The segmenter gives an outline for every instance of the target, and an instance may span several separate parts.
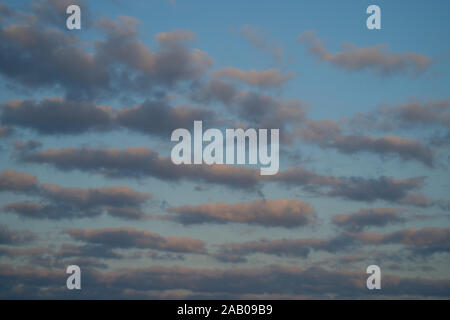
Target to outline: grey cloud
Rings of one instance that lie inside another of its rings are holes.
[[[373,208],[371,209],[360,209],[358,212],[346,214],[341,214],[333,216],[332,220],[335,225],[339,226],[351,231],[359,231],[365,228],[370,227],[382,227],[386,226],[390,224],[401,223],[405,222],[407,220],[401,216],[401,210],[392,208]]]
[[[400,230],[384,234],[364,232],[353,234],[352,236],[356,239],[365,243],[372,244],[401,244],[411,249],[415,252],[425,254],[430,254],[438,252],[450,252],[450,228],[429,227],[425,227],[421,229],[412,228]]]
[[[7,126],[0,126],[0,138],[2,138],[7,137],[11,135],[13,130],[12,129],[11,127]]]
[[[90,217],[99,215],[105,212],[112,216],[128,219],[142,219],[148,216],[141,209],[144,204],[153,197],[151,194],[136,191],[126,186],[115,186],[91,188],[77,188],[63,187],[53,184],[39,183],[35,176],[25,173],[12,170],[6,170],[0,173],[0,191],[9,191],[20,192],[39,197],[46,201],[40,202],[24,201],[6,204],[2,209],[2,211],[15,213],[25,217],[39,219],[39,218],[58,219],[72,219],[78,217]]]
[[[186,107],[182,106],[176,107],[171,107],[163,101],[152,101],[148,100],[143,103],[132,107],[120,109],[117,114],[116,123],[120,126],[139,131],[144,133],[153,134],[169,138],[172,131],[178,128],[188,128],[192,127],[195,120],[200,120],[213,123],[215,122],[215,114],[210,110],[194,107]]]
[[[227,67],[218,70],[214,72],[215,77],[222,78],[239,81],[245,83],[249,85],[254,86],[265,89],[275,88],[279,88],[282,84],[290,80],[294,77],[294,74],[289,72],[284,74],[278,69],[274,69],[264,70],[259,71],[252,69],[247,71],[238,69],[233,67]]]
[[[96,56],[109,66],[113,67],[118,64],[126,65],[127,69],[125,76],[118,79],[125,88],[131,88],[137,91],[148,90],[156,86],[164,86],[173,87],[177,82],[187,80],[194,80],[204,73],[212,64],[211,58],[204,52],[198,49],[190,50],[185,46],[194,38],[192,32],[185,30],[177,30],[156,35],[157,40],[160,45],[158,51],[152,51],[137,39],[138,34],[136,28],[140,22],[134,18],[121,16],[117,21],[106,18],[100,20],[96,25],[108,35],[106,41],[95,41]]]
[[[87,230],[77,229],[69,229],[65,232],[76,240],[83,241],[92,244],[103,245],[112,248],[129,248],[152,249],[175,252],[198,253],[204,253],[206,249],[203,241],[197,239],[181,237],[165,237],[152,232],[125,227],[120,228],[100,229],[91,229]]]
[[[22,161],[36,163],[46,163],[51,164],[62,170],[72,170],[76,169],[84,171],[100,173],[114,177],[138,177],[149,176],[168,181],[175,181],[183,179],[187,179],[201,181],[245,188],[251,188],[258,184],[260,178],[258,170],[254,169],[224,165],[201,166],[179,165],[174,165],[170,159],[166,157],[160,157],[157,152],[145,147],[129,147],[124,149],[88,148],[49,149],[37,152],[30,152],[24,153],[19,156]]]
[[[63,187],[52,184],[41,184],[41,195],[46,198],[59,202],[68,204],[72,203],[82,207],[109,206],[119,207],[128,206],[137,206],[142,204],[151,198],[151,194],[136,191],[128,187],[124,186],[101,187],[97,188],[73,188]]]
[[[19,245],[28,243],[36,239],[38,237],[33,232],[26,230],[23,231],[11,230],[5,225],[0,225],[0,244],[5,245]]]
[[[382,176],[377,178],[349,177],[336,177],[328,175],[321,175],[305,169],[299,168],[292,168],[278,173],[272,179],[286,185],[295,186],[304,186],[307,190],[320,195],[324,195],[359,201],[372,202],[378,200],[383,200],[393,202],[398,202],[408,195],[410,191],[416,190],[422,187],[426,177],[418,177],[402,179]]]
[[[38,184],[38,180],[35,176],[25,173],[16,171],[11,169],[8,169],[0,172],[0,191],[8,191],[21,192],[30,191],[36,188]]]
[[[298,200],[288,199],[280,199],[276,200],[258,200],[251,202],[230,204],[226,203],[205,204],[194,206],[187,205],[178,207],[169,208],[168,212],[178,214],[172,218],[184,224],[219,223],[229,223],[231,222],[252,224],[266,226],[277,226],[290,228],[307,225],[313,223],[316,217],[316,212],[309,204]]]
[[[330,120],[324,120],[319,122],[309,121],[306,127],[299,131],[300,135],[303,139],[317,144],[323,148],[334,148],[344,153],[351,154],[359,152],[369,152],[381,155],[396,155],[405,160],[415,160],[421,162],[427,166],[433,167],[433,153],[431,149],[416,140],[395,136],[390,136],[374,137],[362,135],[344,135],[338,125]]]
[[[40,134],[51,135],[58,135],[79,134],[91,131],[102,131],[117,130],[121,128],[125,128],[135,131],[168,138],[173,130],[179,128],[190,128],[195,120],[201,120],[205,122],[205,126],[215,124],[219,122],[214,112],[203,108],[188,106],[181,106],[173,107],[169,105],[166,99],[152,99],[131,107],[126,107],[116,110],[106,106],[102,106],[87,102],[69,100],[62,98],[46,98],[41,101],[29,100],[11,100],[0,104],[1,113],[0,118],[0,123],[9,126],[14,126],[34,130]],[[8,133],[8,127],[4,126],[0,132]]]
[[[218,79],[213,79],[204,83],[197,83],[197,86],[194,86],[192,92],[190,93],[190,97],[193,101],[208,104],[215,102],[220,102],[225,105],[229,105],[232,103],[239,91],[232,85],[222,80]]]
[[[444,134],[449,134],[450,122],[450,101],[446,100],[431,100],[424,102],[414,101],[402,104],[394,105],[389,105],[385,104],[381,106],[375,111],[367,113],[359,113],[348,119],[344,119],[347,124],[357,130],[367,130],[382,131],[404,129],[443,129],[447,131]]]
[[[280,129],[280,136],[281,142],[288,143],[292,142],[293,136],[293,128],[306,120],[306,111],[307,106],[305,102],[298,100],[275,97],[259,92],[239,90],[233,86],[221,80],[215,79],[196,87],[190,98],[196,101],[206,103],[219,102],[225,105],[227,109],[234,114],[238,122],[243,122],[244,126],[250,126],[258,128],[267,128]]]
[[[258,49],[271,55],[275,62],[279,63],[283,61],[284,57],[283,48],[273,39],[265,32],[259,28],[255,26],[249,25],[243,25],[239,30],[240,35],[244,38],[254,47]]]
[[[55,253],[55,257],[62,258],[69,258],[78,257],[87,258],[92,257],[106,259],[119,259],[123,256],[111,248],[103,245],[93,244],[78,245],[74,244],[67,243],[61,245],[59,249]]]
[[[40,141],[32,140],[22,141],[19,140],[11,142],[11,145],[17,150],[21,152],[33,151],[41,147],[42,147],[42,143]]]
[[[323,46],[323,41],[316,36],[315,32],[311,31],[306,31],[298,36],[298,39],[308,47],[308,51],[316,57],[320,61],[328,62],[333,65],[348,71],[370,70],[379,75],[386,76],[397,74],[403,74],[415,76],[423,73],[429,68],[433,61],[432,59],[424,55],[411,52],[397,53],[392,53],[387,45],[380,45],[362,48],[350,43],[344,43],[342,46],[342,51],[337,53],[331,53]]]
[[[179,290],[190,293],[188,297],[201,297],[232,298],[237,299],[250,296],[262,298],[269,292],[273,295],[280,295],[286,297],[302,296],[320,298],[336,297],[341,298],[353,298],[358,297],[369,298],[374,296],[368,294],[365,285],[367,275],[363,272],[335,271],[317,267],[303,269],[296,267],[275,266],[260,268],[206,269],[198,269],[183,267],[171,267],[151,266],[153,267],[135,269],[129,268],[116,271],[104,271],[100,272],[90,269],[84,270],[83,283],[90,289],[81,291],[81,296],[85,298],[118,298],[145,297],[140,293],[151,292],[156,297],[167,297],[170,292],[174,293]],[[56,269],[52,270],[15,268],[4,264],[0,268],[0,291],[3,298],[10,298],[15,297],[13,288],[19,283],[23,284],[20,297],[47,298],[55,297],[73,299],[73,295],[69,295],[66,289],[61,288],[61,279],[65,278],[64,270]],[[382,294],[375,297],[435,297],[448,298],[450,294],[450,282],[445,279],[412,278],[384,275]]]
[[[214,255],[218,260],[226,262],[244,262],[246,261],[245,257],[252,254],[261,253],[283,257],[294,257],[307,258],[312,251],[321,251],[333,253],[343,250],[355,245],[355,241],[350,237],[344,234],[342,234],[328,239],[310,238],[284,239],[277,239],[273,240],[269,239],[262,239],[254,241],[230,243],[219,246],[218,252]]]
[[[94,210],[80,210],[69,205],[61,205],[41,203],[29,201],[22,201],[20,202],[15,202],[4,205],[1,210],[8,213],[13,213],[25,218],[36,219],[51,219],[55,220],[64,219],[70,219],[87,217],[91,217],[101,215],[102,211],[98,209]]]
[[[26,152],[17,155],[20,161],[34,163],[50,164],[61,170],[78,170],[102,174],[112,177],[140,177],[149,176],[168,181],[190,180],[241,188],[253,189],[264,182],[277,182],[284,185],[302,187],[315,194],[337,197],[360,201],[372,202],[380,199],[385,201],[398,202],[412,191],[419,189],[423,186],[425,178],[419,177],[400,179],[389,177],[368,178],[358,177],[337,177],[318,174],[306,169],[298,168],[289,169],[272,176],[260,176],[259,170],[253,168],[227,165],[200,165],[196,166],[186,165],[174,165],[168,157],[160,157],[157,152],[145,147],[130,147],[123,149],[91,148],[77,148],[49,149],[40,151]]]
[[[33,19],[35,23],[47,25],[51,25],[55,27],[64,28],[66,27],[66,16],[67,18],[66,10],[69,5],[78,5],[82,12],[82,28],[85,29],[91,24],[92,14],[90,11],[87,0],[38,0],[31,3],[33,15]]]
[[[342,179],[342,183],[337,184],[333,189],[325,193],[325,195],[342,197],[342,198],[347,199],[370,202],[380,199],[393,202],[398,202],[404,198],[411,191],[416,190],[422,187],[425,179],[424,177],[420,177],[401,179],[383,176],[375,179],[366,179],[359,177],[354,177]]]
[[[95,89],[108,87],[109,75],[104,65],[98,62],[95,56],[80,49],[82,43],[76,37],[55,29],[37,28],[27,25],[13,24],[0,28],[0,73],[10,80],[30,88],[62,86],[70,96],[77,97],[85,95],[93,95]]]

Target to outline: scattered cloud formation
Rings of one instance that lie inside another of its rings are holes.
[[[116,122],[118,126],[124,127],[133,130],[148,134],[152,134],[169,139],[171,134],[175,129],[182,128],[192,128],[194,121],[203,121],[207,125],[216,123],[215,115],[213,111],[207,109],[196,107],[186,107],[184,106],[172,107],[163,101],[152,101],[148,100],[143,103],[135,106],[121,109],[117,112]]]
[[[78,229],[69,229],[65,232],[76,240],[82,241],[91,244],[101,245],[112,248],[129,248],[152,249],[174,252],[195,253],[204,253],[206,249],[203,241],[197,239],[181,237],[165,237],[152,232],[125,227],[120,228],[98,229],[90,229],[86,230]]]
[[[279,88],[282,84],[288,81],[294,77],[293,73],[288,73],[284,74],[278,69],[273,69],[258,71],[253,69],[246,71],[242,70],[232,67],[227,67],[215,71],[215,76],[219,78],[232,79],[230,80],[240,81],[249,85],[254,86],[265,89],[275,88]]]
[[[418,253],[426,254],[430,254],[438,252],[449,252],[450,248],[450,228],[429,227],[425,227],[421,229],[412,228],[400,230],[384,234],[365,232],[354,234],[354,238],[365,243],[372,244],[400,244],[404,245]]]
[[[13,100],[4,102],[0,106],[1,111],[0,122],[5,125],[14,126],[36,130],[39,134],[77,134],[85,132],[89,130],[97,130],[106,129],[111,125],[112,119],[111,115],[112,109],[108,107],[100,106],[86,102],[72,101],[61,98],[48,98],[38,102],[31,100]]]
[[[346,179],[335,187],[335,188],[325,193],[330,196],[338,196],[347,199],[370,202],[380,199],[393,202],[398,202],[408,195],[408,192],[416,190],[422,187],[425,179],[421,177],[401,179],[383,176],[375,179],[366,179],[359,177],[353,177]]]
[[[351,154],[361,152],[369,152],[381,155],[395,155],[404,160],[415,160],[420,162],[429,167],[433,167],[433,153],[430,148],[415,140],[396,136],[389,136],[375,137],[353,134],[349,135],[343,134],[341,130],[337,124],[330,120],[324,120],[320,121],[309,121],[304,129],[300,129],[299,133],[303,140],[315,143],[323,148],[334,148],[344,153]]]
[[[260,179],[259,170],[242,167],[237,167],[229,165],[214,165],[210,166],[206,165],[199,166],[181,165],[174,165],[169,157],[160,157],[156,151],[146,147],[129,147],[124,149],[108,148],[87,148],[80,148],[49,149],[41,151],[21,153],[20,158],[23,162],[50,164],[62,170],[80,170],[90,172],[103,174],[109,177],[140,177],[149,176],[168,181],[176,181],[184,179],[213,183],[243,188],[250,188],[255,186]]]
[[[32,232],[27,230],[23,231],[10,230],[6,225],[0,225],[0,244],[3,245],[20,245],[28,243],[36,239],[37,235]]]
[[[190,31],[180,30],[155,35],[160,47],[156,51],[152,51],[138,40],[138,33],[136,29],[140,23],[136,18],[121,16],[116,20],[104,18],[94,23],[95,29],[105,34],[105,39],[93,42],[94,52],[86,50],[81,39],[56,28],[35,28],[32,23],[55,22],[48,17],[56,15],[62,4],[38,7],[40,14],[33,17],[35,21],[30,23],[29,17],[18,18],[19,23],[1,26],[0,33],[0,74],[17,84],[30,89],[37,88],[62,88],[69,99],[95,98],[129,92],[140,93],[159,87],[174,87],[178,82],[195,80],[211,66],[213,60],[204,52],[197,49],[191,50],[185,45],[194,39]],[[125,66],[128,74],[121,75],[121,66]]]
[[[12,128],[8,126],[0,126],[0,138],[1,138],[7,137],[12,134]]]
[[[50,164],[61,170],[78,170],[95,173],[99,173],[111,177],[137,177],[149,176],[168,181],[190,180],[223,185],[223,186],[253,189],[265,181],[277,182],[289,186],[300,186],[315,194],[360,201],[371,202],[378,200],[397,202],[407,196],[409,192],[419,189],[423,186],[425,177],[418,177],[402,179],[390,177],[369,178],[357,177],[336,177],[318,174],[306,169],[297,168],[285,170],[273,176],[261,176],[258,170],[253,168],[228,165],[199,165],[195,166],[183,165],[174,165],[168,157],[160,157],[154,150],[144,147],[129,147],[124,149],[92,148],[76,148],[50,149],[39,151],[26,152],[19,155],[20,161],[32,163]]]
[[[430,100],[426,102],[411,102],[395,105],[383,105],[373,112],[367,113],[359,113],[347,120],[349,124],[358,129],[362,128],[381,131],[394,130],[398,128],[407,129],[415,129],[433,127],[448,129],[450,128],[450,101],[446,100]]]
[[[230,243],[221,245],[218,252],[213,256],[222,262],[246,262],[246,256],[253,254],[260,253],[282,257],[290,257],[307,258],[312,251],[322,251],[330,253],[335,253],[355,245],[355,241],[350,237],[344,234],[327,239],[311,238],[281,239],[271,240],[267,239],[238,243]]]
[[[374,208],[370,209],[360,209],[358,212],[346,214],[340,214],[333,216],[332,220],[334,224],[340,227],[347,229],[351,231],[360,231],[363,229],[370,227],[384,227],[390,224],[401,223],[406,222],[405,218],[401,216],[401,210],[392,208]]]
[[[183,267],[152,267],[136,269],[129,268],[118,271],[100,272],[85,270],[83,281],[90,290],[86,290],[80,293],[86,298],[115,297],[126,298],[132,296],[138,296],[142,298],[164,298],[193,299],[197,298],[236,299],[249,297],[262,298],[269,292],[275,297],[292,296],[311,298],[323,296],[323,292],[333,296],[343,298],[368,297],[366,287],[358,284],[364,283],[365,274],[361,272],[343,271],[332,271],[318,267],[313,267],[304,269],[296,267],[273,266],[260,268],[240,268],[227,270],[221,269],[207,269]],[[64,276],[64,270],[52,270],[13,268],[9,266],[0,266],[0,278],[3,288],[2,293],[13,292],[14,284],[21,280],[24,287],[20,296],[39,298],[52,296],[67,297],[67,290],[59,289],[60,278]],[[450,287],[449,280],[430,279],[418,277],[413,278],[393,276],[385,276],[383,289],[387,296],[404,297],[421,297],[425,295],[431,297],[447,297]]]
[[[259,28],[255,26],[249,25],[243,25],[239,30],[240,35],[248,41],[255,48],[268,53],[271,55],[273,60],[278,63],[282,62],[284,58],[284,54],[283,49],[280,45],[278,45],[274,39],[270,37],[267,33],[263,31]]]
[[[8,169],[0,172],[0,191],[7,191],[20,192],[29,191],[33,189],[37,186],[38,182],[37,178],[33,175],[21,172],[16,171],[11,169]]]
[[[85,0],[34,0],[27,3],[0,2],[0,200],[0,299],[15,299],[93,299],[336,299],[449,298],[450,202],[447,195],[450,136],[450,104],[445,86],[448,76],[443,37],[417,38],[413,48],[392,33],[387,44],[374,44],[369,36],[362,45],[344,42],[341,49],[329,46],[312,31],[305,31],[297,38],[287,29],[289,12],[306,11],[319,30],[342,23],[339,13],[327,17],[328,26],[321,25],[323,6],[312,1],[305,5],[292,1],[284,6],[262,6],[256,15],[246,11],[246,24],[237,30],[242,40],[229,34],[231,19],[208,19],[208,33],[203,30],[204,21],[191,13],[202,12],[202,5],[194,2],[174,8],[166,2],[154,2],[150,11],[173,17],[161,28],[161,21],[140,14],[140,20],[127,15],[143,9],[135,3],[117,3],[100,7]],[[255,165],[174,165],[169,155],[171,132],[178,128],[192,129],[194,120],[202,120],[205,128],[280,129],[280,170],[274,176],[262,176]],[[83,290],[76,292],[65,289],[66,266],[74,264],[82,268]],[[82,6],[82,30],[66,30],[67,7],[73,3]],[[378,264],[382,270],[382,291],[366,289],[367,265]],[[222,18],[250,6],[208,2]],[[422,24],[432,34],[444,34],[449,22],[441,19]],[[338,41],[360,37],[346,28],[341,28]],[[418,18],[425,3],[412,6],[408,17]],[[298,39],[309,53],[288,52]],[[436,3],[434,8],[448,13],[447,4]],[[342,71],[338,77],[328,72],[333,68]],[[309,54],[320,63],[311,66]],[[418,29],[410,26],[413,35]]]
[[[63,187],[53,184],[39,183],[35,176],[25,173],[12,170],[6,170],[0,173],[0,191],[9,191],[26,193],[31,195],[40,197],[46,201],[43,202],[23,201],[6,204],[2,207],[2,211],[15,213],[23,217],[38,219],[46,218],[49,219],[68,219],[97,216],[105,212],[112,216],[127,219],[142,219],[147,216],[140,208],[152,197],[151,194],[139,192],[125,186],[118,186],[91,188],[75,188]]]
[[[288,199],[281,199],[277,200],[258,200],[246,203],[237,203],[233,204],[225,203],[204,204],[195,206],[186,206],[168,208],[168,212],[179,214],[172,218],[184,224],[219,223],[228,223],[232,222],[254,224],[265,226],[278,226],[290,228],[307,225],[313,223],[316,217],[316,212],[309,204],[298,200]]]
[[[312,54],[320,61],[326,62],[350,72],[353,71],[370,70],[379,75],[384,76],[389,76],[394,74],[419,75],[423,73],[429,68],[433,61],[431,58],[425,55],[411,52],[397,53],[391,52],[388,45],[378,45],[370,47],[358,47],[351,43],[343,43],[341,52],[335,53],[330,52],[325,48],[322,40],[316,36],[316,32],[312,31],[306,31],[298,36],[298,39],[307,46],[308,52]]]

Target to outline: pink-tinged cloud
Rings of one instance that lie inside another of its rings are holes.
[[[194,253],[205,253],[205,243],[201,240],[185,237],[162,236],[158,234],[143,230],[139,230],[127,227],[122,227],[118,228],[94,229],[82,230],[84,229],[70,229],[66,230],[66,233],[76,240],[92,244],[98,244],[113,248],[129,248],[152,249],[175,252]]]
[[[223,78],[237,81],[245,83],[251,86],[267,89],[272,88],[279,88],[281,85],[290,80],[294,77],[294,74],[289,72],[284,74],[278,69],[261,70],[261,71],[256,70],[252,69],[247,71],[232,67],[227,67],[218,70],[214,72],[214,75],[219,78]]]
[[[37,178],[33,175],[21,172],[16,171],[11,169],[8,169],[0,172],[0,191],[11,191],[20,192],[29,191],[37,187],[38,182]]]

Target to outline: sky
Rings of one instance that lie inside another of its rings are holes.
[[[450,3],[444,0],[428,1],[190,1],[186,0],[112,1],[0,1],[0,299],[345,299],[450,298],[450,200],[449,195],[450,85]],[[261,177],[258,165],[216,164],[176,165],[171,162],[171,133],[180,127],[192,131],[195,120],[202,120],[204,128],[280,129],[279,173]],[[66,289],[66,267],[77,264],[82,271],[82,290]],[[81,8],[81,30],[66,29],[66,7],[75,3]],[[366,284],[368,265],[380,266],[382,278],[381,290],[368,290]],[[368,5],[381,7],[381,30],[369,30],[366,26]]]

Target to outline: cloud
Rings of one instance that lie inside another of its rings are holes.
[[[168,212],[179,214],[172,218],[184,224],[214,223],[228,223],[232,222],[254,224],[264,226],[277,226],[290,228],[307,225],[313,223],[316,217],[316,212],[309,204],[298,200],[288,199],[280,199],[276,200],[257,200],[252,202],[231,204],[227,203],[201,204],[203,205],[191,206],[188,205],[177,207],[168,208]]]
[[[21,192],[30,191],[37,187],[38,181],[36,177],[32,175],[25,173],[19,172],[11,169],[7,169],[0,172],[0,191],[6,191]]]
[[[129,147],[124,149],[83,147],[79,148],[47,149],[40,151],[24,152],[17,155],[20,161],[32,163],[50,164],[61,170],[78,170],[95,173],[99,173],[111,177],[142,177],[149,176],[170,182],[184,180],[217,184],[229,187],[237,187],[245,189],[254,189],[264,182],[277,182],[284,185],[302,187],[314,194],[325,196],[339,197],[352,200],[371,202],[378,200],[397,202],[407,196],[409,192],[419,189],[423,186],[425,177],[417,177],[402,179],[384,176],[376,178],[350,177],[338,177],[318,174],[307,169],[295,168],[284,170],[273,176],[260,176],[257,169],[246,167],[227,165],[181,165],[177,166],[172,163],[169,157],[160,157],[157,152],[145,147]]]
[[[289,142],[291,138],[290,135],[292,127],[301,123],[305,120],[305,103],[298,100],[292,100],[274,97],[260,93],[249,91],[240,91],[234,98],[228,106],[229,110],[233,112],[239,116],[241,120],[248,122],[250,124],[259,128],[275,128],[280,129],[281,135],[281,142]]]
[[[116,207],[131,206],[138,206],[144,203],[151,198],[151,194],[139,192],[125,186],[116,186],[92,188],[69,188],[51,184],[41,184],[41,195],[56,202],[67,203],[65,204],[73,203],[80,207],[112,206]]]
[[[346,214],[341,214],[333,216],[332,221],[335,225],[339,226],[351,231],[359,231],[365,228],[370,227],[382,227],[386,226],[390,224],[398,223],[402,223],[406,221],[401,215],[401,210],[392,208],[374,208],[370,209],[360,209],[358,212]]]
[[[29,248],[9,247],[4,247],[0,248],[0,257],[2,256],[6,256],[12,258],[28,256],[44,255],[48,254],[50,250],[49,250],[45,248]]]
[[[174,252],[195,253],[204,253],[206,249],[203,241],[197,239],[180,237],[165,237],[158,234],[142,230],[138,230],[127,227],[123,227],[119,228],[97,229],[81,230],[83,229],[70,229],[66,230],[66,233],[76,240],[83,241],[92,244],[103,245],[112,248],[130,248],[151,249]]]
[[[273,295],[290,296],[302,296],[312,298],[336,298],[374,297],[369,295],[365,284],[367,275],[363,272],[337,271],[314,267],[304,269],[296,267],[275,266],[259,268],[205,269],[182,267],[169,267],[154,266],[145,268],[127,268],[115,271],[98,272],[88,269],[84,270],[83,283],[90,290],[81,290],[80,295],[84,298],[117,298],[148,297],[167,297],[172,291],[172,298],[175,292],[182,290],[185,294],[180,296],[186,298],[205,298],[209,297],[235,299],[247,297],[262,298],[269,292]],[[1,292],[3,298],[23,297],[32,298],[45,298],[57,297],[61,299],[73,299],[73,294],[69,295],[67,289],[61,288],[61,279],[65,278],[64,270],[58,269],[53,270],[13,267],[6,265],[0,265],[0,274]],[[431,279],[416,277],[412,278],[384,275],[382,292],[385,296],[404,297],[435,297],[448,298],[450,294],[450,282],[445,279]],[[22,285],[19,293],[16,292],[18,283]]]
[[[160,157],[158,153],[149,148],[143,147],[129,147],[124,149],[106,148],[84,148],[49,149],[36,152],[29,152],[23,153],[19,156],[22,161],[36,163],[44,163],[51,164],[60,169],[65,170],[79,170],[98,173],[114,177],[138,177],[149,176],[168,181],[178,181],[184,179],[213,183],[244,188],[250,188],[255,186],[260,179],[259,170],[241,167],[237,167],[228,165],[197,166],[185,165],[174,165],[169,157]]]
[[[1,210],[8,213],[14,213],[23,217],[37,219],[58,219],[67,218],[82,217],[88,213],[84,212],[76,212],[78,213],[64,211],[59,208],[55,206],[29,201],[22,201],[20,202],[15,202],[4,205]],[[100,215],[100,212],[95,213]],[[93,215],[90,212],[89,215]]]
[[[6,125],[1,132],[8,133],[8,126],[14,126],[33,130],[40,134],[49,135],[60,135],[79,134],[91,131],[107,131],[125,128],[147,134],[168,138],[174,129],[192,127],[194,120],[201,120],[207,123],[216,124],[217,120],[213,111],[197,107],[185,106],[171,107],[165,99],[148,100],[132,107],[125,107],[115,111],[109,107],[96,105],[92,103],[79,101],[73,101],[62,98],[47,98],[38,102],[34,100],[12,100],[0,104],[1,113],[0,118],[0,123]]]
[[[37,238],[36,234],[32,232],[27,230],[23,231],[11,230],[5,225],[0,225],[0,244],[5,245],[19,245],[26,244],[31,242]]]
[[[321,148],[333,148],[343,153],[350,154],[361,152],[369,152],[381,155],[396,155],[405,160],[415,160],[421,162],[425,165],[431,167],[433,166],[433,153],[431,149],[418,141],[396,136],[391,136],[373,137],[362,135],[357,135],[353,134],[349,135],[342,134],[341,130],[337,124],[330,120],[323,120],[321,121],[308,121],[306,127],[299,130],[299,134],[304,140],[318,144]]]
[[[56,16],[63,6],[57,1],[41,1],[32,8],[35,12],[31,15],[25,11],[22,15],[16,14],[13,18],[14,22],[0,27],[0,74],[12,83],[28,89],[47,88],[55,88],[64,90],[66,97],[72,100],[82,100],[115,96],[119,94],[147,94],[157,88],[173,88],[180,82],[197,80],[211,65],[213,60],[204,52],[197,49],[190,50],[187,45],[193,37],[191,31],[179,30],[157,35],[158,47],[154,52],[138,40],[137,28],[141,22],[133,18],[122,16],[115,20],[104,18],[92,24],[101,34],[105,35],[104,39],[90,42],[83,41],[75,35],[56,28],[55,24],[66,14]],[[90,46],[94,50],[87,50]]]
[[[418,253],[426,254],[430,254],[438,252],[450,252],[450,228],[429,227],[425,227],[421,229],[412,228],[400,230],[384,234],[364,232],[354,234],[353,237],[358,240],[370,244],[400,244],[404,245]]]
[[[67,16],[66,11],[67,7],[71,5],[77,5],[81,8],[82,12],[82,28],[84,29],[91,24],[91,13],[86,0],[38,0],[31,3],[33,15],[33,19],[35,23],[47,24],[52,26],[61,28],[61,29],[66,27],[66,20]]]
[[[434,60],[424,55],[411,52],[397,53],[392,53],[387,45],[378,45],[371,47],[362,48],[350,43],[344,43],[342,46],[342,51],[337,53],[330,53],[324,46],[322,40],[317,37],[315,31],[306,31],[298,36],[298,39],[307,46],[309,53],[313,54],[319,61],[328,62],[333,65],[350,72],[355,71],[368,70],[373,71],[376,75],[387,76],[398,74],[402,74],[415,76],[424,73],[431,65]]]
[[[239,30],[240,35],[244,38],[254,47],[262,51],[270,54],[275,62],[279,63],[283,61],[284,58],[283,49],[280,45],[278,45],[274,39],[270,38],[270,36],[259,28],[254,26],[248,25],[243,25]]]
[[[280,137],[281,143],[291,143],[293,140],[293,128],[297,126],[306,120],[306,112],[307,104],[300,100],[275,97],[259,92],[240,90],[222,80],[216,78],[208,82],[197,87],[191,95],[191,99],[197,102],[206,103],[218,102],[224,104],[227,109],[236,117],[236,121],[244,123],[243,127],[250,126],[254,128],[261,128],[280,129]]]
[[[85,207],[76,203],[67,204],[61,203],[40,203],[29,201],[23,201],[21,202],[15,202],[7,204],[1,208],[5,212],[14,213],[26,218],[39,219],[52,219],[57,220],[61,219],[90,218],[98,216],[105,212],[110,216],[124,219],[137,220],[143,219],[150,216],[138,208],[134,207],[95,206]]]
[[[109,76],[107,70],[103,64],[97,60],[95,56],[82,50],[82,45],[79,39],[60,30],[44,28],[36,28],[31,25],[11,24],[0,29],[0,74],[10,80],[27,88],[62,87],[73,97],[78,97],[83,94],[92,95],[99,88],[106,88],[109,83]]]
[[[271,255],[275,255],[279,257],[292,257],[307,258],[312,251],[322,251],[330,253],[335,253],[342,250],[347,249],[355,244],[354,240],[350,237],[344,234],[343,234],[327,239],[311,238],[279,239],[272,240],[270,239],[262,239],[254,241],[229,243],[227,244],[220,245],[218,252],[213,256],[220,261],[227,262],[246,262],[245,257],[252,254],[261,253]]]
[[[7,137],[11,135],[13,130],[12,129],[11,127],[7,126],[0,126],[0,138],[2,138]]]
[[[31,151],[38,149],[38,148],[42,147],[42,143],[40,141],[32,140],[23,141],[17,140],[19,141],[15,141],[11,142],[11,144],[14,148],[20,152],[24,152]]]
[[[0,122],[5,125],[15,126],[32,129],[41,134],[77,134],[85,132],[89,130],[105,130],[111,125],[112,119],[112,108],[101,106],[86,102],[72,101],[61,98],[48,98],[38,102],[31,100],[13,100],[5,102],[0,105],[2,112],[0,116]]]
[[[443,210],[448,211],[450,210],[450,201],[447,200],[431,199],[425,195],[420,193],[411,193],[406,196],[400,200],[400,203],[403,204],[417,207],[422,208],[429,208],[435,206],[436,206]]]
[[[338,196],[347,199],[370,202],[380,199],[387,201],[396,202],[401,201],[406,196],[408,192],[422,187],[425,179],[424,177],[420,177],[401,179],[383,176],[375,179],[366,179],[359,177],[353,177],[344,179],[332,189],[324,194],[331,196]]]
[[[10,203],[2,207],[2,211],[15,213],[27,218],[70,219],[81,217],[90,217],[97,216],[105,212],[112,216],[128,219],[142,219],[148,216],[140,209],[144,204],[153,197],[151,194],[136,191],[126,186],[114,186],[91,188],[77,188],[63,187],[53,184],[39,183],[35,176],[12,170],[6,170],[0,173],[0,191],[9,191],[20,192],[39,197],[45,200],[44,202],[21,201],[21,202]]]
[[[232,67],[227,67],[218,70],[214,72],[214,75],[219,78],[229,79],[242,82],[252,86],[254,86],[265,89],[275,88],[279,88],[282,84],[290,80],[294,77],[294,74],[289,72],[289,73],[284,74],[278,69],[273,69],[258,71],[253,69],[246,71],[242,70]]]
[[[148,100],[143,103],[133,107],[123,108],[118,111],[115,121],[120,126],[140,132],[164,137],[168,139],[174,130],[180,128],[192,128],[194,121],[200,120],[211,124],[216,122],[214,112],[203,108],[179,106],[180,107],[172,107],[163,101],[152,101]]]
[[[194,80],[203,75],[212,64],[212,59],[204,52],[198,49],[190,50],[185,46],[196,37],[193,33],[187,30],[178,30],[157,34],[156,37],[159,47],[157,51],[152,51],[137,39],[138,34],[136,28],[141,23],[136,19],[122,15],[118,20],[112,20],[108,18],[101,19],[97,24],[98,28],[106,33],[107,37],[105,41],[95,41],[96,56],[110,68],[118,64],[127,67],[127,77],[115,77],[124,88],[139,92],[147,92],[154,87],[173,87],[177,82]]]
[[[159,43],[167,47],[174,46],[176,46],[183,42],[188,43],[196,39],[196,35],[192,32],[188,30],[179,29],[181,30],[176,30],[169,32],[163,32],[156,35],[156,38]]]
[[[37,219],[50,219],[54,220],[84,218],[92,218],[100,215],[104,212],[114,217],[125,219],[142,219],[147,216],[145,213],[138,209],[134,208],[108,207],[109,206],[98,207],[83,208],[73,204],[51,203],[41,203],[29,201],[23,201],[19,202],[15,202],[4,205],[1,209],[5,212],[10,213],[14,213],[24,218]]]
[[[60,258],[67,258],[80,257],[87,258],[92,257],[104,259],[118,259],[123,258],[123,256],[111,248],[107,246],[95,244],[89,244],[79,245],[70,243],[66,243],[61,245],[59,249],[55,253],[55,257]]]

